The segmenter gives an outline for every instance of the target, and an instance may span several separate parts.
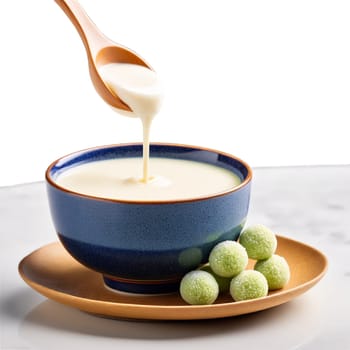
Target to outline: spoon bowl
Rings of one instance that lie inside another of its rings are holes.
[[[109,88],[101,77],[98,70],[100,66],[112,63],[126,63],[140,65],[152,69],[140,56],[131,50],[119,44],[117,44],[105,36],[97,27],[89,17],[79,3],[75,0],[55,0],[71,21],[77,30],[84,44],[87,53],[90,76],[93,84],[97,92],[106,103],[113,107],[125,112],[133,112],[127,104],[123,102],[117,94]]]

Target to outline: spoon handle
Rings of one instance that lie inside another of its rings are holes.
[[[98,52],[103,48],[107,46],[116,45],[112,41],[105,36],[97,27],[87,14],[78,1],[74,0],[54,0],[61,8],[65,13],[77,30],[82,40],[89,56],[90,52],[94,60]]]

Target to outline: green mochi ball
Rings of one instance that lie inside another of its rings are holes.
[[[239,243],[245,247],[247,251],[249,258],[259,260],[266,259],[272,256],[275,252],[277,245],[277,240],[275,234],[269,229],[263,225],[253,225],[244,230],[241,234],[239,239]]]
[[[268,284],[266,279],[263,274],[257,271],[251,270],[245,270],[238,275],[232,279],[230,286],[230,293],[232,297],[235,301],[241,301],[245,300],[254,299],[266,296],[268,292]]]
[[[267,280],[270,291],[271,290],[279,289],[285,286],[288,282],[290,278],[290,271],[289,266],[286,260],[282,257],[278,255],[274,255],[269,258],[264,260],[257,261],[254,267],[254,270],[261,272]]]
[[[180,294],[184,301],[185,301],[189,304],[196,305],[205,305],[214,303],[218,296],[219,292],[219,288],[217,283],[214,277],[208,272],[199,270],[195,270],[187,273],[182,279],[180,285]]]
[[[231,278],[235,276],[245,269],[248,263],[248,256],[245,248],[241,245],[235,241],[228,240],[219,243],[213,248],[209,256],[209,264],[214,273],[222,277]]]
[[[228,278],[222,277],[216,274],[211,268],[209,264],[206,264],[200,268],[201,270],[209,272],[215,279],[219,287],[219,293],[227,293],[229,290],[230,286],[231,278]]]

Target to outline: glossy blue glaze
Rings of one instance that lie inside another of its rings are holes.
[[[151,156],[193,160],[204,162],[230,169],[242,179],[243,183],[236,189],[217,196],[183,201],[161,202],[122,201],[102,199],[66,191],[55,184],[56,177],[68,168],[85,162],[124,157],[140,157],[142,153],[142,145],[109,146],[78,152],[60,159],[49,167],[46,174],[48,195],[53,222],[60,239],[70,254],[83,264],[105,275],[105,281],[110,287],[132,292],[153,293],[168,291],[177,287],[178,282],[185,273],[206,262],[211,248],[217,243],[223,240],[237,238],[244,224],[248,211],[250,194],[251,172],[247,165],[231,156],[214,151],[189,146],[165,145],[151,145]]]

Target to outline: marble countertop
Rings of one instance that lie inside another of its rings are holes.
[[[259,168],[254,170],[254,176],[248,224],[257,223],[265,224],[281,235],[293,238],[314,246],[325,254],[330,262],[326,276],[314,287],[304,294],[283,305],[257,313],[224,319],[186,322],[166,322],[111,320],[92,316],[47,299],[29,288],[18,275],[17,268],[19,261],[33,250],[57,239],[50,220],[44,183],[36,183],[0,188],[0,239],[2,250],[1,256],[0,323],[1,330],[0,349],[97,349],[176,349],[180,348],[197,349],[229,348],[248,349],[350,349],[350,258],[350,232],[348,228],[350,205],[350,166]]]

